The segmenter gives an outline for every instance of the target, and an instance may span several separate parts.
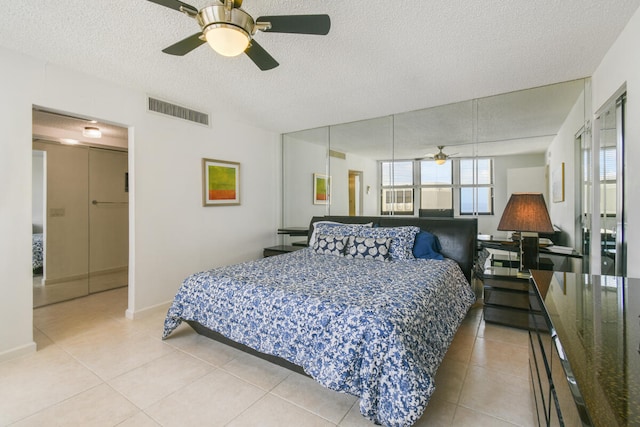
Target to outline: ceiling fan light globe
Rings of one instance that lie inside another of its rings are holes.
[[[435,159],[435,163],[438,165],[442,165],[446,163],[446,159]]]
[[[250,36],[243,30],[235,26],[226,24],[214,24],[207,27],[207,28],[204,34],[208,43],[215,51],[221,55],[229,57],[237,56],[243,53],[248,47],[250,40]]]

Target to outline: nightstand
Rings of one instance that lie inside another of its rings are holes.
[[[268,257],[296,251],[305,248],[302,246],[282,245],[278,245],[272,247],[264,248],[263,253],[263,257]]]
[[[518,277],[518,269],[511,267],[510,263],[505,264],[489,257],[486,262],[484,270],[479,277],[483,282],[484,299],[483,314],[485,322],[494,323],[517,328],[528,329],[532,328],[530,314],[537,315],[541,307],[534,307],[530,309],[530,294],[532,290],[528,277]],[[553,264],[544,263],[550,268]]]
[[[495,323],[517,328],[526,329],[530,328],[529,308],[530,300],[530,287],[529,280],[510,276],[502,277],[497,276],[493,277],[485,277],[484,282],[484,300],[483,313],[485,322]]]

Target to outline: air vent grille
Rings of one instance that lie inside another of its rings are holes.
[[[329,150],[329,156],[332,157],[340,159],[346,159],[346,154],[344,153],[333,150]]]
[[[148,97],[148,110],[151,111],[189,121],[203,125],[209,126],[209,115],[201,112],[177,105],[150,97]]]

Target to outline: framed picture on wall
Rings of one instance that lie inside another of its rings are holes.
[[[564,162],[562,162],[560,166],[552,171],[552,198],[553,202],[564,202],[565,198],[564,187],[565,187],[564,178]]]
[[[313,175],[313,204],[323,205],[330,204],[330,192],[331,176],[315,173]]]
[[[202,160],[203,174],[203,206],[219,206],[240,205],[240,182],[239,178],[240,172],[240,163],[205,158]]]

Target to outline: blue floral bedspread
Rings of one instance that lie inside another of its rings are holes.
[[[32,236],[32,254],[33,252],[32,261],[32,269],[35,270],[38,268],[43,267],[43,233],[33,233]]]
[[[458,327],[475,298],[470,286],[457,264],[451,260],[417,260],[384,262],[315,254],[308,248],[291,253],[219,268],[192,275],[185,280],[178,292],[165,320],[163,340],[184,320],[193,320],[234,340],[262,352],[281,357],[304,368],[309,375],[328,388],[360,397],[360,412],[374,422],[389,426],[408,426],[420,418],[435,388],[433,378]]]

